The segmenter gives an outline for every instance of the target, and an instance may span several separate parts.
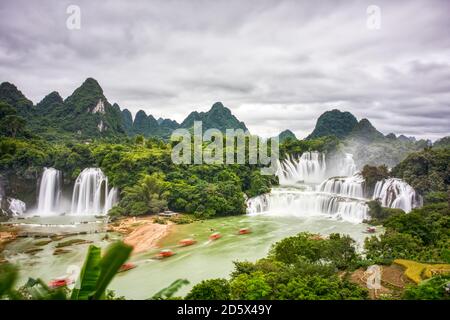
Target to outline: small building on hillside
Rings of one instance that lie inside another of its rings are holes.
[[[165,211],[160,213],[157,215],[164,217],[173,217],[178,215],[178,213],[168,210]]]

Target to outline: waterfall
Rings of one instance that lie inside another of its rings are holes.
[[[349,153],[346,153],[344,158],[342,159],[342,163],[340,166],[340,171],[339,175],[342,176],[351,176],[355,174],[357,170],[356,167],[356,165],[353,159],[353,155]]]
[[[107,195],[104,211],[105,216],[111,208],[118,202],[118,189],[114,187],[113,187],[108,194],[108,197]]]
[[[287,216],[296,216],[300,217],[315,216],[323,214],[338,218],[355,223],[359,223],[368,218],[368,209],[364,200],[347,199],[334,194],[323,194],[311,191],[306,191],[282,188],[275,188],[269,193],[252,198],[247,201],[247,214],[268,213],[272,215]]]
[[[45,168],[41,180],[39,190],[38,205],[37,214],[44,216],[54,215],[60,208],[61,188],[62,184],[61,181],[62,177],[60,171],[53,168]]]
[[[26,204],[22,201],[18,199],[12,198],[7,198],[7,201],[9,205],[9,211],[15,216],[19,216],[23,214],[26,210]]]
[[[390,178],[384,180],[378,181],[375,186],[374,194],[373,195],[373,199],[380,199],[382,206],[393,208],[398,208],[403,210],[406,212],[410,212],[413,208],[422,206],[422,197],[416,193],[416,191],[408,184],[400,179],[394,178]]]
[[[318,186],[318,191],[327,193],[331,193],[341,195],[346,197],[355,198],[363,198],[363,190],[364,178],[358,173],[352,176],[348,177],[334,177],[324,181]]]
[[[281,187],[273,188],[270,193],[258,196],[247,200],[247,214],[267,213],[273,215],[285,215],[302,217],[316,215],[325,215],[356,223],[360,223],[364,220],[369,218],[367,205],[363,190],[364,180],[360,173],[356,173],[356,167],[352,154],[331,158],[326,162],[325,154],[313,151],[303,153],[301,157],[297,159],[289,155],[284,161],[278,163],[277,173]],[[282,186],[292,186],[287,188]]]
[[[278,177],[281,185],[294,185],[300,183],[318,183],[324,180],[326,169],[325,155],[318,152],[304,152],[298,160],[289,155],[286,159],[278,163],[278,168],[276,174]]]
[[[109,209],[117,202],[117,190],[113,187],[110,192],[108,189],[108,179],[104,174],[100,168],[86,168],[80,173],[75,182],[73,191],[71,213],[78,215],[95,215],[106,214]]]

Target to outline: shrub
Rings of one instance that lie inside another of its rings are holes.
[[[205,280],[198,284],[193,287],[190,292],[186,295],[185,299],[190,300],[230,300],[230,286],[229,282],[225,279],[212,279],[210,280]]]
[[[450,275],[440,275],[424,281],[415,287],[415,285],[407,287],[403,295],[403,299],[414,300],[450,300]]]

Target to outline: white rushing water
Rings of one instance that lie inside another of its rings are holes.
[[[277,174],[281,187],[272,189],[271,193],[248,199],[247,204],[247,213],[252,214],[266,213],[272,215],[306,217],[304,216],[324,215],[352,222],[359,223],[368,218],[368,208],[363,197],[363,186],[364,180],[361,175],[355,173],[356,167],[351,154],[346,154],[342,157],[333,160],[331,165],[327,163],[325,155],[318,152],[305,152],[297,159],[291,156],[279,163]],[[326,178],[331,175],[339,175],[339,177]]]
[[[280,185],[293,185],[299,183],[319,183],[325,178],[326,168],[325,155],[318,152],[304,152],[298,160],[294,157],[288,156],[287,159],[278,162],[278,168],[276,174],[279,179]]]
[[[368,218],[367,214],[368,210],[367,206],[364,201],[344,198],[337,195],[319,193],[314,191],[309,191],[297,190],[293,188],[274,188],[271,193],[266,194],[252,198],[247,201],[247,214],[255,214],[264,213],[279,216],[293,216],[302,217],[322,215],[327,215],[331,217],[337,218],[351,222],[359,223]]]
[[[357,169],[352,154],[347,154],[339,158],[334,157],[327,162],[324,154],[316,152],[306,152],[299,159],[289,156],[279,164],[277,174],[281,187],[273,188],[270,193],[251,198],[247,202],[247,214],[259,214],[263,213],[282,216],[296,216],[300,217],[323,214],[351,222],[358,223],[369,218],[367,202],[371,200],[364,193],[364,179]],[[413,208],[421,205],[421,199],[411,186],[399,179],[389,179],[377,183],[373,199],[380,198],[383,206],[402,209],[407,213]]]
[[[42,175],[39,190],[38,203],[37,214],[41,216],[52,216],[56,214],[61,213],[60,201],[61,195],[62,179],[62,175],[60,171],[54,168],[44,168],[44,171]]]
[[[18,199],[12,198],[7,198],[7,199],[9,206],[9,211],[15,216],[20,216],[24,214],[26,210],[26,204],[22,201]]]
[[[353,155],[349,153],[346,153],[344,157],[345,158],[342,158],[341,162],[338,167],[339,175],[342,176],[350,176],[354,175],[357,171],[356,165],[353,159]]]
[[[398,208],[403,210],[406,212],[410,212],[413,208],[422,206],[422,197],[416,193],[416,191],[407,183],[400,179],[394,178],[389,179],[381,180],[376,183],[373,196],[373,199],[379,199],[382,206],[393,208]]]
[[[108,186],[108,179],[104,174],[100,168],[86,168],[80,173],[75,182],[72,198],[71,214],[79,215],[103,215],[107,213],[117,201],[118,195],[117,189],[113,188],[109,191]]]
[[[117,187],[116,189],[114,186],[109,192],[107,197],[106,200],[105,206],[103,211],[106,215],[108,212],[118,201],[119,196]]]
[[[348,177],[336,177],[330,178],[322,182],[318,187],[318,191],[328,193],[336,194],[341,195],[346,197],[357,198],[364,198],[364,178],[358,173]]]

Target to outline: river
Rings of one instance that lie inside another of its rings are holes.
[[[348,234],[357,241],[357,245],[360,250],[364,239],[368,234],[363,233],[367,226],[334,219],[326,216],[296,217],[264,215],[245,215],[211,219],[173,227],[171,233],[160,242],[160,248],[170,248],[177,254],[164,260],[151,259],[159,250],[153,250],[145,253],[133,255],[130,260],[138,266],[134,269],[118,274],[108,289],[116,290],[117,295],[132,299],[144,299],[148,298],[177,279],[186,279],[191,283],[179,290],[178,295],[185,295],[193,285],[205,279],[222,277],[227,278],[233,269],[233,261],[254,261],[267,255],[272,244],[283,238],[305,231],[323,234],[338,233]],[[112,242],[122,238],[119,234],[106,232],[106,225],[104,221],[91,216],[62,216],[64,217],[30,218],[8,222],[21,223],[20,229],[40,234],[68,232],[80,234],[53,241],[41,246],[37,246],[42,239],[20,238],[7,245],[3,254],[10,261],[18,264],[20,268],[19,284],[24,284],[29,277],[42,279],[47,282],[57,277],[66,275],[72,269],[81,267],[89,244],[78,244],[65,247],[69,252],[59,255],[52,255],[57,244],[72,239],[81,239],[91,241],[97,246],[105,247]],[[189,236],[199,241],[194,245],[182,248],[177,246],[178,241]],[[222,238],[215,241],[208,240],[209,235],[215,231],[221,232]],[[246,235],[238,235],[238,229],[248,226],[252,232]],[[43,249],[34,253],[26,251],[34,248]]]

